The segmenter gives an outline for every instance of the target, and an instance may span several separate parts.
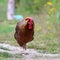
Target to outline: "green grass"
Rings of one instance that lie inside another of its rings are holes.
[[[6,58],[0,57],[0,60],[6,60]]]
[[[0,52],[0,57],[8,58],[9,56],[9,58],[13,57],[13,55],[5,52]]]
[[[2,20],[6,20],[6,16],[7,4],[7,0],[6,1],[4,0],[3,1],[1,0],[0,3],[0,9],[1,7],[0,12],[0,18],[1,22]],[[5,4],[5,5],[4,6],[4,4]]]
[[[29,43],[28,47],[31,48],[37,49],[39,52],[46,53],[60,53],[60,23],[59,25],[60,17],[58,21],[56,17],[56,20],[55,17],[50,17],[52,16],[48,15],[47,14],[44,10],[44,13],[41,12],[41,14],[36,14],[38,15],[32,14],[27,14],[26,11],[23,10],[21,11],[22,6],[20,9],[20,7],[16,10],[16,14],[22,14],[25,18],[26,16],[30,16],[34,19],[35,25],[35,29],[34,40],[33,41]],[[17,21],[12,20],[14,21],[8,21],[6,18],[6,10],[7,0],[3,0],[5,1],[3,3],[2,0],[1,1],[0,4],[1,2],[0,6],[1,10],[0,8],[0,42],[3,43],[8,43],[12,45],[18,45],[15,39],[14,38],[14,34],[15,28]],[[3,55],[5,54],[0,53]],[[4,8],[1,8],[2,7]],[[58,12],[58,9],[57,10]]]

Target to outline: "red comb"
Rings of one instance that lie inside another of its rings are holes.
[[[25,20],[34,20],[30,17],[26,17]]]

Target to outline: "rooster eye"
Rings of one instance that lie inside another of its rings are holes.
[[[28,21],[30,22],[30,18]]]
[[[30,24],[30,22],[27,23]]]

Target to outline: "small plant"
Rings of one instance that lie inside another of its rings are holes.
[[[5,52],[0,52],[0,57],[3,57],[8,58],[13,57],[13,55]]]
[[[0,46],[0,49],[11,51],[9,49],[4,47]]]

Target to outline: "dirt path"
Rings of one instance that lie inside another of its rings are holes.
[[[16,54],[20,56],[21,54],[21,58],[17,58],[15,57],[11,58],[7,58],[7,60],[60,60],[60,54],[47,54],[39,53],[37,50],[33,49],[28,49],[25,51],[20,47],[12,46],[8,44],[0,44],[0,52],[6,52],[10,54],[16,55]]]
[[[60,58],[57,58],[45,57],[33,58],[29,58],[25,57],[23,58],[9,58],[6,60],[60,60]]]

